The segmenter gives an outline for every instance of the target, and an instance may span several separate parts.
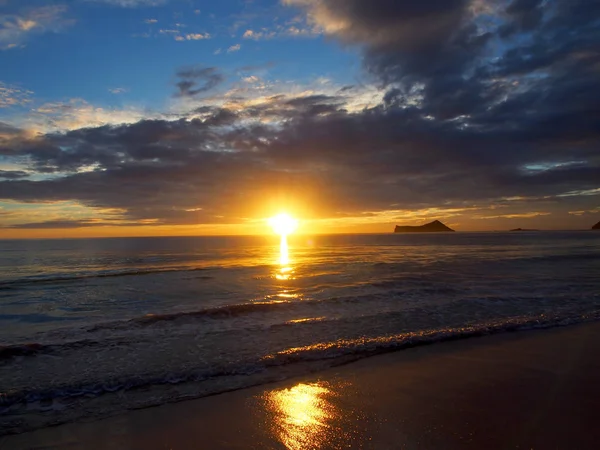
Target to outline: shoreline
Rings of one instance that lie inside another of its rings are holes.
[[[600,374],[600,362],[594,359],[600,351],[600,321],[547,329],[504,333],[481,337],[442,342],[369,357],[299,377],[201,398],[131,411],[93,422],[74,422],[15,435],[0,436],[0,449],[39,448],[192,448],[201,441],[205,448],[304,448],[309,441],[318,448],[354,447],[375,448],[546,448],[595,448],[600,434],[595,428],[595,413],[600,407],[600,389],[596,382]]]
[[[544,315],[537,318],[514,318],[507,322],[490,322],[455,328],[423,330],[382,337],[357,339],[345,342],[352,348],[339,349],[334,345],[321,345],[292,348],[260,360],[261,370],[222,373],[197,379],[195,374],[182,378],[178,375],[174,384],[165,378],[152,379],[148,382],[132,380],[134,384],[125,389],[119,388],[124,384],[103,384],[99,393],[97,384],[77,387],[76,395],[69,395],[62,392],[56,397],[53,391],[32,394],[42,396],[38,399],[29,398],[24,404],[13,392],[0,399],[7,408],[13,408],[11,414],[0,415],[0,436],[27,433],[51,427],[87,421],[97,421],[117,416],[126,412],[204,398],[245,389],[264,386],[275,382],[297,378],[320,372],[357,361],[391,353],[399,353],[411,349],[440,345],[449,342],[459,342],[481,337],[500,336],[523,331],[550,330],[558,328],[596,322],[600,323],[600,311],[580,316],[555,318]],[[52,353],[45,356],[43,350],[38,358],[53,357]],[[19,346],[8,351],[25,350]],[[89,394],[81,394],[85,389]]]

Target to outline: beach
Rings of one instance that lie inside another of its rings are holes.
[[[600,0],[236,0],[0,0],[0,285],[0,450],[29,449],[434,449],[600,449],[600,243]]]
[[[155,449],[337,448],[410,449],[414,448],[559,449],[597,449],[600,431],[596,424],[597,411],[600,407],[600,323],[595,322],[546,330],[517,332],[434,344],[375,356],[296,378],[198,399],[132,411],[97,421],[83,421],[0,438],[1,449],[51,448],[122,449]]]

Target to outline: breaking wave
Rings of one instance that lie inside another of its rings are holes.
[[[215,370],[201,371],[171,372],[159,377],[141,375],[131,378],[114,377],[103,381],[61,386],[53,389],[29,389],[8,391],[0,394],[0,413],[5,413],[13,406],[19,404],[23,405],[66,398],[98,396],[104,394],[162,385],[174,385],[189,382],[197,382],[220,377],[224,378],[220,384],[222,391],[231,390],[226,380],[228,376],[243,375],[247,376],[260,374],[266,370],[283,366],[298,365],[301,369],[297,372],[286,370],[284,378],[302,374],[302,363],[321,361],[332,367],[339,362],[345,362],[384,353],[436,343],[515,331],[542,329],[600,320],[600,310],[586,314],[577,316],[550,318],[544,315],[536,317],[518,317],[502,321],[491,321],[469,326],[423,330],[378,337],[369,337],[322,342],[302,347],[295,347],[262,356],[261,358],[228,365]],[[0,358],[33,355],[54,350],[51,346],[46,346],[39,344],[27,344],[19,346],[0,347]],[[68,344],[69,348],[99,345],[96,341],[89,340]],[[247,385],[260,384],[260,378],[250,377]],[[159,402],[178,400],[176,398],[168,398]]]
[[[130,268],[119,270],[108,270],[85,273],[52,275],[26,277],[10,280],[0,282],[0,290],[5,290],[23,287],[30,285],[72,282],[88,279],[151,275],[156,274],[174,272],[192,272],[210,270],[209,268],[201,267],[158,267],[154,268]]]

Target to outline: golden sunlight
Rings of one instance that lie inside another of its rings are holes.
[[[308,448],[321,448],[326,444],[330,437],[327,432],[330,428],[329,422],[335,417],[336,411],[327,398],[331,393],[327,385],[320,383],[307,384],[301,383],[291,388],[273,391],[267,394],[266,399],[270,409],[275,415],[274,421],[275,431],[286,448],[292,450]]]
[[[289,250],[287,240],[287,236],[285,235],[281,235],[280,249],[280,253],[279,264],[283,266],[287,266],[288,265],[290,261],[289,256]],[[283,269],[288,269],[287,271],[290,271],[287,267]]]
[[[297,229],[298,225],[298,220],[294,219],[289,215],[285,213],[281,213],[277,215],[268,219],[268,223],[272,228],[275,233],[283,237],[287,236],[292,233]]]
[[[289,279],[291,269],[288,267],[284,267],[289,264],[289,253],[287,240],[287,236],[295,231],[298,226],[298,220],[285,213],[281,213],[268,219],[267,221],[275,233],[281,236],[279,265],[283,266],[282,273],[277,276],[278,279]]]

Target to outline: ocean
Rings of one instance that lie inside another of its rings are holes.
[[[276,237],[182,237],[0,241],[0,434],[13,433],[83,418],[103,417],[127,410],[214,394],[291,377],[383,352],[459,338],[524,329],[552,327],[600,318],[600,232],[575,232],[541,232],[291,236],[285,253]]]

